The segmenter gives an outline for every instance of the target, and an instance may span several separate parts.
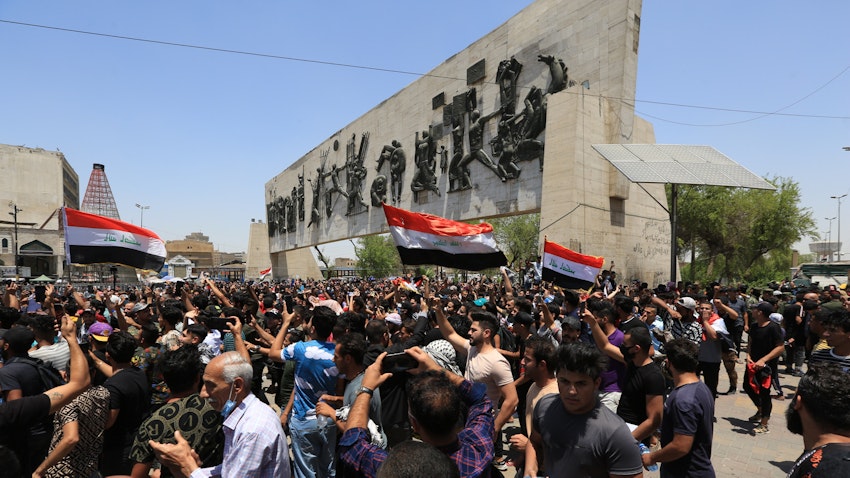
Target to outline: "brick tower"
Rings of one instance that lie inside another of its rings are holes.
[[[104,165],[95,163],[87,186],[81,206],[81,211],[117,219],[121,219],[106,175]]]

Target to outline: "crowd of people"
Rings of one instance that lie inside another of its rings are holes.
[[[779,380],[790,375],[802,377],[786,411],[788,430],[803,437],[804,450],[788,476],[842,476],[850,471],[850,303],[840,287],[754,289],[719,285],[617,283],[616,274],[604,270],[592,293],[578,293],[502,268],[499,275],[465,280],[408,276],[381,280],[282,280],[240,284],[206,280],[103,289],[5,283],[0,311],[0,394],[0,477],[178,476],[182,477],[501,476],[514,467],[518,476],[635,477],[660,465],[661,477],[715,477],[711,459],[716,398],[744,390],[754,404],[753,435],[769,434],[773,400],[786,400]],[[721,365],[728,377],[729,389],[718,392]],[[740,381],[735,369],[738,363],[747,365]]]

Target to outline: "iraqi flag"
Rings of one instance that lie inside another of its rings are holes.
[[[260,277],[261,279],[268,275],[272,273],[272,267],[267,268],[267,269],[259,271]]]
[[[408,265],[420,265],[429,264],[474,271],[498,267],[507,264],[506,256],[497,248],[494,238],[492,225],[485,223],[474,225],[454,221],[428,214],[415,213],[383,204],[384,210],[390,230],[403,264]]]
[[[594,286],[597,275],[604,264],[604,257],[584,255],[573,251],[553,242],[544,241],[544,253],[542,263],[542,280],[551,282],[566,289],[587,290]]]
[[[159,271],[165,263],[166,250],[163,242],[153,231],[122,221],[63,207],[66,262],[76,264],[114,263],[134,268]]]

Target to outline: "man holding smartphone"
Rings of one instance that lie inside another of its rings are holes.
[[[499,322],[493,315],[486,312],[475,312],[471,313],[472,323],[469,332],[469,338],[466,339],[457,334],[442,310],[439,298],[431,297],[430,306],[435,309],[439,329],[445,339],[451,343],[458,353],[467,357],[464,379],[485,384],[487,388],[487,394],[496,412],[493,434],[496,444],[497,452],[501,454],[501,429],[510,420],[518,404],[518,397],[509,363],[505,357],[493,345],[493,336],[497,334],[499,329]],[[496,467],[507,469],[504,460],[500,460]]]

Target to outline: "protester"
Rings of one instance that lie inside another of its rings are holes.
[[[772,402],[770,392],[770,384],[772,372],[777,366],[777,359],[784,349],[784,344],[781,327],[768,318],[773,311],[773,306],[766,302],[761,302],[751,309],[751,313],[755,320],[755,324],[749,328],[747,359],[747,367],[744,377],[744,387],[749,397],[757,408],[757,413],[750,417],[749,421],[759,423],[754,429],[752,434],[759,435],[769,433],[768,425],[772,410]]]
[[[561,346],[558,351],[558,368],[557,375],[559,394],[545,397],[539,401],[535,410],[530,441],[533,446],[526,446],[524,475],[531,476],[546,474],[551,477],[595,477],[600,476],[623,477],[643,477],[639,448],[624,421],[600,402],[598,395],[602,372],[606,367],[606,357],[595,347],[580,342]],[[538,461],[539,452],[544,458],[543,467]]]
[[[69,382],[37,395],[27,396],[0,404],[0,448],[6,447],[14,453],[6,454],[3,464],[11,476],[16,476],[15,469],[20,470],[22,465],[26,464],[29,457],[26,449],[21,447],[27,443],[19,439],[14,432],[26,429],[32,425],[43,421],[69,403],[89,386],[90,380],[86,358],[76,339],[76,327],[74,321],[68,316],[62,318],[60,332],[62,336],[69,344],[70,357],[69,364]],[[22,469],[27,473],[31,473],[35,468],[29,471]]]
[[[270,408],[258,400],[250,391],[253,370],[241,340],[237,339],[237,351],[226,352],[210,361],[204,372],[201,397],[208,399],[212,407],[222,415],[225,432],[223,460],[220,465],[210,468],[201,468],[201,461],[179,430],[174,432],[175,444],[151,441],[150,444],[160,462],[169,467],[176,476],[235,478],[249,476],[261,478],[275,478],[290,475],[287,443],[278,418]]]
[[[699,366],[698,347],[692,342],[686,339],[675,339],[665,345],[667,367],[674,379],[674,388],[667,398],[661,425],[661,449],[647,454],[642,455],[643,465],[648,466],[661,462],[661,477],[714,477],[715,473],[711,460],[711,451],[713,435],[714,397],[710,389],[700,381],[697,372]]]
[[[415,347],[406,351],[420,364],[409,372],[415,376],[408,383],[408,391],[411,425],[422,441],[435,447],[450,458],[458,467],[460,477],[487,476],[493,457],[493,423],[492,406],[483,384],[470,382],[458,375],[446,372],[440,367],[420,348]],[[365,370],[360,391],[349,414],[348,427],[340,439],[341,460],[366,477],[375,477],[388,456],[388,452],[370,443],[366,428],[372,392],[390,377],[392,373],[382,373],[382,363],[387,354],[383,354]],[[463,405],[468,407],[464,427],[460,427]]]
[[[850,476],[850,376],[845,369],[834,364],[825,363],[811,366],[806,374],[801,378],[795,395],[788,407],[786,418],[788,430],[803,437],[804,452],[796,461],[788,474],[789,478],[829,478],[843,476]]]

